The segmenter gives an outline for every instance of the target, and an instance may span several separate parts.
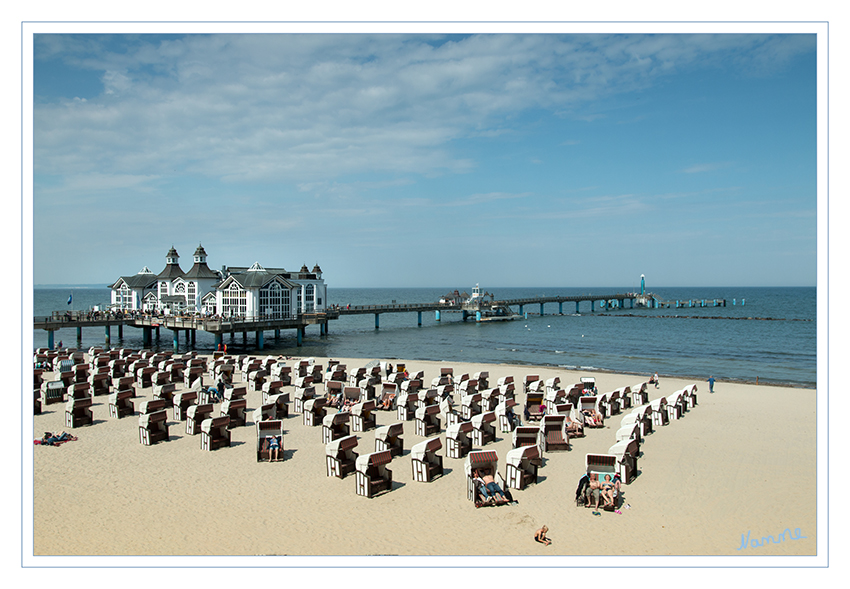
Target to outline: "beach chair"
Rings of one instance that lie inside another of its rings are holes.
[[[467,421],[463,421],[447,426],[446,435],[447,457],[455,459],[463,458],[472,450],[472,438],[473,426],[471,422]]]
[[[680,390],[667,397],[667,402],[668,414],[671,420],[677,420],[682,418],[687,410],[687,403],[684,390]]]
[[[161,441],[169,441],[169,436],[167,418],[167,414],[164,408],[163,409],[147,413],[142,413],[139,418],[139,424],[140,440],[141,444],[149,446],[157,443]]]
[[[227,416],[230,418],[228,426],[230,428],[242,426],[246,425],[246,416],[247,404],[246,399],[242,398],[237,399],[226,399],[222,402],[220,416]]]
[[[412,469],[413,480],[417,482],[430,482],[437,476],[443,474],[443,458],[435,453],[443,447],[439,436],[417,443],[413,446],[410,453]]]
[[[562,415],[545,415],[541,421],[539,427],[540,445],[544,452],[568,451],[570,449],[569,444],[569,438],[566,429],[566,416]]]
[[[498,457],[495,451],[485,451],[472,451],[466,457],[464,468],[466,474],[467,484],[467,496],[468,500],[473,501],[477,507],[481,505],[480,498],[479,484],[474,479],[474,471],[487,471],[491,473],[499,487],[504,490],[507,486],[504,479],[498,471]]]
[[[257,462],[266,461],[271,461],[271,453],[269,449],[269,443],[271,438],[277,438],[278,444],[280,448],[279,453],[280,459],[284,460],[284,442],[283,438],[284,434],[283,424],[283,420],[261,420],[255,422],[255,426],[257,437]]]
[[[499,391],[498,396],[498,402],[502,402],[508,399],[515,399],[516,395],[515,386],[513,382],[509,382],[505,384],[498,387]]]
[[[418,392],[418,397],[416,403],[416,409],[428,406],[438,406],[441,399],[451,397],[451,391],[447,391],[445,395],[441,394],[440,387],[436,389],[430,389]],[[449,384],[446,388],[447,389],[451,388]]]
[[[118,391],[123,391],[128,390],[132,392],[134,397],[136,396],[135,385],[135,379],[131,376],[125,376],[118,379],[117,383],[115,386]]]
[[[93,401],[92,397],[76,398],[70,397],[66,403],[65,408],[65,427],[74,428],[88,425],[92,425],[93,421],[92,405]]]
[[[560,378],[556,376],[551,378],[550,378],[545,381],[545,388],[544,393],[548,393],[555,390],[562,390],[560,383]],[[564,391],[564,396],[566,393]]]
[[[231,384],[233,381],[233,375],[236,369],[235,364],[225,362],[215,367],[213,373],[213,378],[215,382],[222,382],[226,384]]]
[[[451,397],[446,398],[441,400],[439,405],[440,409],[440,413],[444,415],[445,423],[447,428],[461,421],[461,416],[455,411]]]
[[[289,392],[285,393],[280,393],[269,398],[268,403],[274,405],[274,410],[273,419],[276,420],[286,419],[289,415],[288,402],[289,404]]]
[[[495,413],[498,419],[500,431],[502,433],[511,433],[518,424],[518,419],[514,412],[513,407],[517,406],[515,399],[509,399],[498,404],[495,409]]]
[[[486,412],[472,417],[471,422],[473,426],[472,436],[474,445],[483,446],[496,440],[496,432],[495,428],[496,416],[494,412]]]
[[[525,413],[528,420],[539,421],[545,414],[544,394],[529,392],[526,397]]]
[[[653,430],[653,414],[651,404],[646,404],[641,406],[634,408],[629,415],[633,415],[636,421],[640,426],[640,430],[641,438],[645,438],[647,434],[651,433]],[[621,428],[624,424],[621,420]]]
[[[376,408],[380,410],[395,411],[396,407],[398,387],[394,383],[382,383],[382,391],[380,396],[376,401]]]
[[[271,403],[266,403],[257,408],[253,410],[252,415],[252,421],[255,423],[266,420],[271,420],[275,419],[275,405]]]
[[[410,379],[402,382],[400,388],[400,392],[405,393],[416,393],[421,390],[422,386],[422,379]]]
[[[111,359],[108,364],[110,376],[114,379],[119,378],[125,376],[125,360],[120,358]]]
[[[684,388],[685,394],[685,398],[688,409],[691,409],[697,405],[697,384],[690,384]]]
[[[604,481],[607,474],[612,482],[618,470],[617,463],[617,457],[610,454],[587,454],[585,460],[586,468],[586,472],[591,480],[595,480]],[[619,497],[615,492],[613,506],[603,507],[607,511],[613,511],[617,508]],[[592,491],[588,488],[588,494],[592,493],[594,494],[598,491]],[[601,497],[598,504],[603,505]]]
[[[318,397],[316,398],[311,398],[304,402],[304,406],[302,414],[302,421],[303,425],[312,427],[321,425],[327,413],[326,405],[328,401],[323,397]]]
[[[538,468],[543,465],[538,445],[529,445],[512,449],[507,452],[506,459],[506,486],[513,489],[522,490],[532,483],[536,484],[538,480]]]
[[[439,416],[440,412],[439,405],[426,405],[418,408],[415,413],[415,435],[423,437],[428,437],[439,433],[441,424]]]
[[[485,371],[481,371],[473,374],[472,380],[477,381],[479,390],[489,388],[489,372]]]
[[[253,392],[263,391],[263,384],[265,383],[268,372],[264,369],[258,369],[249,373],[247,382],[249,390]]]
[[[619,441],[609,448],[608,454],[616,457],[615,469],[620,473],[621,482],[625,484],[630,484],[633,479],[637,476],[637,463],[639,452],[639,445],[636,439],[625,439]]]
[[[315,388],[311,386],[296,388],[292,395],[294,403],[294,413],[304,413],[304,405],[306,402],[315,398]]]
[[[356,462],[356,494],[371,498],[383,491],[392,491],[392,472],[387,466],[391,461],[393,456],[390,451],[379,451],[357,457]]]
[[[157,399],[162,399],[170,405],[173,403],[173,398],[176,391],[176,385],[173,383],[166,383],[168,384],[154,385],[153,389],[152,398]]]
[[[292,367],[286,366],[285,363],[279,362],[272,366],[270,372],[270,377],[274,380],[278,380],[283,382],[284,386],[290,386],[292,382]]]
[[[539,374],[526,375],[523,384],[523,393],[528,393],[529,389],[532,384],[541,380]]]
[[[349,374],[349,386],[357,386],[360,381],[366,376],[367,372],[366,367],[359,367],[351,370]]]
[[[350,424],[350,412],[337,412],[339,413],[325,415],[322,420],[322,442],[326,444],[336,439],[350,435],[351,431]]]
[[[186,388],[196,388],[201,389],[203,386],[204,369],[200,366],[191,366],[183,371],[183,383]]]
[[[463,382],[471,380],[469,373],[462,373],[452,378],[452,381],[455,386],[459,388]]]
[[[622,426],[615,432],[615,440],[618,442],[626,440],[634,440],[637,444],[637,453],[639,453],[639,447],[641,439],[639,423],[635,422],[628,425]]]
[[[173,404],[173,416],[175,421],[184,421],[186,418],[186,411],[191,406],[197,404],[198,394],[198,390],[188,390],[175,393],[172,400]]]
[[[350,404],[359,402],[360,400],[364,398],[362,394],[362,389],[358,387],[343,387],[342,398],[342,403],[341,408],[347,401]]]
[[[283,392],[283,382],[279,380],[270,380],[263,383],[262,388],[262,393],[263,403],[269,403],[271,398]]]
[[[631,408],[632,402],[631,387],[627,386],[618,388],[613,392],[618,394],[618,398],[619,406],[620,411]]]
[[[661,397],[651,401],[649,405],[651,408],[652,423],[653,427],[667,425],[669,421],[669,416],[667,408],[667,402],[665,397]]]
[[[498,387],[501,387],[514,384],[514,377],[512,376],[505,376],[498,379],[497,384]]]
[[[351,429],[352,432],[362,432],[377,428],[377,421],[375,413],[376,409],[376,404],[375,400],[362,400],[351,407],[350,413]]]
[[[344,389],[346,385],[343,381],[337,380],[331,380],[324,383],[325,396],[328,400],[329,404],[333,398],[339,397],[341,398]]]
[[[46,406],[53,403],[60,403],[65,401],[65,396],[67,388],[62,381],[47,381],[42,383],[40,391],[40,398],[42,406]]]
[[[111,391],[111,378],[108,373],[97,373],[89,376],[88,381],[90,385],[91,392],[93,396],[108,395]]]
[[[357,447],[358,441],[356,435],[349,435],[332,441],[326,444],[326,464],[328,477],[334,476],[339,478],[343,478],[355,470],[355,462],[359,455],[353,450]]]
[[[152,399],[150,400],[143,401],[140,403],[139,410],[140,414],[148,414],[168,409],[168,405],[165,401],[161,399]]]
[[[109,416],[118,419],[128,416],[134,415],[135,411],[132,399],[133,397],[132,391],[115,391],[109,395],[108,402]]]
[[[648,386],[648,382],[641,382],[630,387],[630,393],[633,408],[649,403]]]
[[[480,411],[493,411],[498,404],[507,400],[513,400],[513,397],[503,396],[499,388],[491,388],[477,391],[481,398],[480,405]]]
[[[402,392],[398,397],[396,401],[397,405],[397,418],[401,421],[408,421],[414,419],[419,396],[419,392]]]
[[[475,392],[479,391],[478,383],[477,380],[471,379],[466,379],[457,385],[457,389],[461,396],[471,394]],[[445,390],[448,386],[444,388],[444,392],[449,392]],[[441,395],[441,397],[445,395]]]
[[[556,406],[565,402],[566,400],[566,391],[558,389],[550,389],[545,393],[544,402],[548,414],[552,414],[556,413]]]
[[[212,451],[225,446],[231,447],[231,420],[229,415],[224,415],[219,417],[205,419],[201,424],[201,430],[200,449],[206,451]]]
[[[512,448],[517,448],[530,445],[537,445],[542,455],[543,450],[540,438],[540,426],[533,426],[527,425],[525,426],[519,426],[514,430],[512,438]]]
[[[375,431],[375,451],[379,451],[388,450],[392,452],[393,456],[401,456],[403,453],[403,423],[400,422],[379,427]]]
[[[601,419],[595,424],[590,423],[585,419],[583,424],[587,427],[595,427],[599,428],[604,427],[604,413],[599,409],[605,409],[599,406],[601,397],[593,396],[586,396],[579,398],[578,408],[582,414],[586,411],[590,411],[595,414],[598,413],[602,415],[603,419]]]
[[[186,366],[183,362],[175,361],[169,365],[170,379],[172,383],[179,383],[183,382],[185,377]]]
[[[136,372],[136,385],[140,388],[145,388],[150,387],[154,384],[152,380],[153,376],[157,371],[156,367],[146,366]]]
[[[483,393],[475,392],[475,393],[461,397],[461,418],[466,421],[470,420],[476,415],[480,414],[482,410],[481,402]]]
[[[87,382],[82,382],[80,383],[74,383],[67,388],[66,393],[69,399],[72,398],[80,399],[92,397],[91,390],[91,385]]]
[[[201,426],[204,420],[213,418],[214,406],[211,404],[199,404],[195,405],[190,405],[186,410],[186,431],[187,435],[198,435],[201,431]]]
[[[586,392],[591,392],[595,393],[597,390],[595,377],[580,377],[580,383]]]
[[[90,367],[86,364],[78,364],[73,367],[74,377],[74,382],[79,383],[87,382],[89,375],[90,371]]]
[[[359,390],[359,397],[365,400],[375,399],[375,386],[381,382],[379,378],[370,376],[362,379],[358,383],[357,387]]]

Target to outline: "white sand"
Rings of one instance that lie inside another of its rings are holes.
[[[555,555],[812,555],[816,553],[815,451],[816,447],[815,390],[718,383],[712,396],[700,381],[697,406],[679,420],[657,429],[642,442],[638,477],[622,491],[629,509],[594,517],[589,509],[575,507],[574,496],[587,453],[607,453],[622,416],[607,419],[605,429],[588,429],[586,437],[572,440],[572,451],[546,454],[538,484],[512,493],[519,503],[504,507],[475,509],[467,497],[462,461],[443,457],[447,473],[429,484],[413,482],[408,452],[391,463],[396,488],[371,500],[355,494],[355,477],[327,478],[321,427],[303,427],[300,414],[291,413],[285,424],[285,462],[256,463],[255,430],[249,413],[260,404],[260,393],[248,393],[248,425],[232,430],[233,447],[201,452],[199,436],[187,436],[184,422],[176,423],[168,410],[171,440],[148,447],[139,444],[138,416],[117,420],[109,417],[106,396],[95,397],[94,425],[72,430],[79,440],[56,447],[34,446],[34,555]],[[426,386],[443,366],[453,366],[455,374],[488,369],[492,383],[506,374],[519,381],[518,401],[525,402],[520,385],[526,374],[561,377],[562,386],[579,381],[581,374],[555,368],[406,361],[409,371],[424,370]],[[64,404],[52,404],[34,419],[33,436],[64,430]],[[646,380],[646,376],[594,373],[600,393]],[[752,540],[782,532],[799,528],[804,538],[738,550],[747,532]],[[650,388],[650,399],[671,393],[694,381],[663,378],[659,389]],[[511,436],[499,433],[496,443],[485,447],[497,451],[502,474]],[[533,532],[546,523],[554,543],[547,547],[532,541]],[[374,431],[358,434],[360,454],[374,451]],[[420,440],[411,421],[405,424],[405,451]],[[395,412],[378,412],[379,425],[397,422]],[[340,359],[350,370],[370,360]],[[136,407],[153,392],[147,387],[135,401]]]

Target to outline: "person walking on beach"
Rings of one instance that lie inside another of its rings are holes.
[[[715,378],[712,376],[710,376],[707,382],[709,383],[710,391],[710,393],[713,393],[713,389],[715,381]]]
[[[657,371],[656,373],[655,371],[652,381],[654,384],[656,389],[659,388],[659,379]]]

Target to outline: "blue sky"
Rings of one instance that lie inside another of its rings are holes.
[[[330,286],[630,286],[644,273],[649,284],[669,286],[815,285],[816,281],[816,40],[814,35],[542,35],[368,35],[364,34],[130,35],[39,34],[34,45],[34,284],[107,283],[147,266],[159,273],[173,244],[186,271],[197,243],[205,245],[211,267],[252,264],[291,268],[319,263]],[[56,252],[75,251],[73,264]]]

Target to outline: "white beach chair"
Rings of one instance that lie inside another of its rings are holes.
[[[189,406],[186,411],[186,431],[187,435],[196,435],[200,433],[202,424],[204,420],[213,418],[214,406],[208,403]]]
[[[338,478],[342,478],[355,471],[355,461],[359,455],[353,450],[357,447],[358,441],[356,435],[351,435],[331,441],[326,445],[326,464],[328,477],[334,476]]]
[[[356,495],[372,498],[382,491],[392,491],[392,472],[387,466],[393,458],[393,452],[387,451],[379,451],[357,457],[356,462]]]
[[[459,459],[464,457],[471,451],[472,445],[471,435],[473,430],[473,426],[471,422],[458,422],[447,426],[446,433],[447,457],[455,459]]]
[[[141,444],[149,446],[161,441],[168,441],[169,437],[166,411],[163,409],[154,412],[141,414],[139,418],[139,424],[140,440]]]
[[[400,422],[379,427],[375,431],[375,451],[379,451],[388,450],[392,452],[393,456],[401,456],[403,452],[403,423]]]
[[[376,409],[376,404],[375,400],[362,400],[351,407],[351,432],[364,432],[373,429],[377,426]]]
[[[439,416],[440,412],[440,406],[436,405],[429,405],[418,408],[415,413],[415,435],[423,437],[428,437],[439,433],[441,424]]]
[[[522,490],[532,483],[537,483],[538,477],[538,468],[543,465],[538,445],[529,445],[512,449],[507,452],[506,459],[506,486],[513,489]]]
[[[337,412],[339,413],[325,415],[322,421],[322,442],[326,444],[336,439],[350,435],[351,429],[349,424],[351,415],[347,412]]]
[[[496,436],[495,426],[496,418],[495,412],[490,411],[472,416],[471,422],[473,426],[473,445],[483,446],[491,442],[495,442]]]
[[[201,424],[201,441],[200,446],[202,450],[208,451],[212,451],[225,446],[229,447],[231,445],[230,418],[227,414],[221,417],[205,419]]]
[[[302,420],[303,425],[313,427],[321,425],[327,413],[326,405],[327,401],[323,396],[306,400],[303,407]]]
[[[443,447],[439,436],[437,436],[418,443],[413,446],[410,453],[412,469],[413,480],[419,482],[430,482],[437,476],[443,474],[443,464],[442,457],[435,453]]]

